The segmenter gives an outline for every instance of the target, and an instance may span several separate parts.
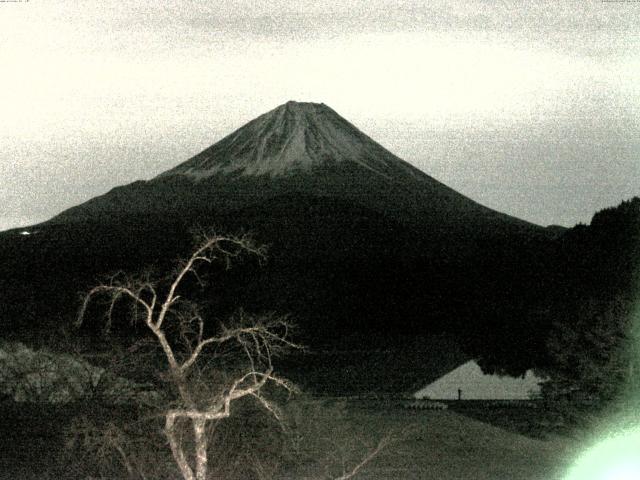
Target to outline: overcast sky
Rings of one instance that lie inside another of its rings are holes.
[[[588,221],[595,211],[640,193],[640,1],[433,1],[411,0],[319,1],[104,0],[96,1],[34,0],[0,3],[0,229],[35,223],[121,184],[152,177],[195,154],[258,115],[289,100],[324,102],[400,157],[462,193],[490,207],[536,223],[570,225]]]

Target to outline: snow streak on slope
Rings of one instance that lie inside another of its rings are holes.
[[[423,178],[427,176],[397,157],[368,137],[326,105],[313,103],[300,103],[291,101],[257,118],[194,157],[160,176],[181,174],[197,178],[209,177],[220,173],[242,175],[267,175],[272,177],[350,162],[386,178],[395,180]]]
[[[285,210],[295,207],[286,203],[293,197],[331,197],[348,205],[354,201],[368,210],[401,216],[407,223],[436,226],[439,231],[459,229],[482,231],[496,228],[496,224],[514,224],[528,229],[531,225],[482,206],[405,162],[384,148],[324,104],[288,102],[251,121],[194,157],[148,181],[140,181],[120,187],[64,212],[51,220],[58,223],[109,216],[116,217],[144,214],[174,215],[180,218],[239,210],[264,203],[266,199],[280,198],[277,208]]]

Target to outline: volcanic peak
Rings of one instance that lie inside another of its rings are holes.
[[[334,167],[345,162],[350,162],[384,177],[399,179],[410,177],[414,178],[425,175],[397,157],[363,133],[325,104],[289,101],[253,120],[194,157],[161,175],[184,175],[198,179],[220,174],[280,176],[325,167]]]

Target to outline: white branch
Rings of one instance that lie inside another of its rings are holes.
[[[387,435],[380,440],[376,447],[369,452],[358,464],[353,467],[351,471],[345,473],[339,477],[338,477],[333,480],[347,480],[352,478],[356,476],[361,469],[375,458],[391,441],[389,435]]]
[[[86,310],[92,298],[96,295],[102,293],[106,293],[111,296],[110,305],[108,313],[109,317],[111,315],[115,304],[119,298],[123,295],[127,296],[132,299],[135,303],[143,306],[147,312],[147,322],[151,320],[153,314],[151,306],[129,288],[123,286],[113,285],[100,285],[95,287],[86,295],[80,310],[76,324],[78,327],[82,324]]]
[[[294,388],[283,380],[273,375],[272,356],[284,347],[301,348],[288,339],[290,327],[284,318],[276,318],[272,315],[255,318],[241,311],[232,329],[221,325],[220,335],[204,338],[204,322],[195,304],[180,299],[178,292],[186,276],[191,272],[198,283],[203,284],[196,267],[202,263],[210,264],[215,260],[224,260],[228,269],[231,260],[245,253],[252,253],[260,259],[264,258],[264,249],[256,246],[247,236],[227,237],[214,235],[207,237],[185,262],[180,265],[171,278],[166,278],[162,288],[151,282],[148,275],[135,279],[127,278],[119,280],[120,273],[110,278],[109,283],[93,287],[85,297],[78,316],[78,326],[82,324],[89,304],[93,297],[103,293],[109,296],[109,307],[107,311],[107,327],[110,327],[116,303],[125,296],[134,302],[134,307],[143,306],[145,323],[161,347],[168,363],[168,377],[178,390],[180,405],[165,412],[165,432],[174,458],[185,480],[200,480],[206,477],[206,437],[203,430],[207,421],[225,418],[231,414],[231,402],[246,396],[253,396],[266,410],[279,419],[280,415],[276,407],[260,394],[260,390],[270,381],[290,391]],[[210,400],[208,406],[199,409],[196,391],[188,372],[196,363],[204,348],[211,344],[223,344],[234,340],[243,348],[250,365],[249,371],[239,377],[220,395]],[[191,466],[176,431],[176,422],[182,418],[189,419],[193,424],[197,451],[195,468]],[[188,357],[180,364],[172,347],[175,337],[170,343],[163,325],[169,315],[178,322],[178,340],[183,339]],[[136,318],[138,309],[133,314]]]

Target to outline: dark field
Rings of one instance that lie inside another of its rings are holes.
[[[542,438],[516,433],[524,428],[525,418],[541,414],[533,409],[482,409],[478,407],[442,410],[412,410],[403,408],[400,400],[369,400],[308,399],[292,402],[285,408],[290,418],[294,418],[299,426],[292,432],[297,441],[288,453],[298,459],[272,459],[275,466],[267,478],[308,479],[335,478],[352,468],[374,448],[380,439],[387,438],[390,442],[373,460],[363,467],[356,479],[409,479],[546,480],[561,479],[563,470],[575,454],[575,444],[570,438],[552,435]],[[78,473],[78,462],[89,464],[96,459],[91,455],[73,456],[64,447],[64,429],[75,415],[83,413],[98,417],[127,415],[126,410],[99,411],[87,405],[45,409],[39,406],[4,403],[0,423],[2,442],[0,450],[0,470],[2,478],[45,479],[88,478]],[[253,437],[253,448],[260,447],[261,438]],[[108,478],[127,478],[123,468],[122,475]],[[159,445],[159,451],[169,448],[165,445]],[[215,459],[216,450],[209,454]]]

